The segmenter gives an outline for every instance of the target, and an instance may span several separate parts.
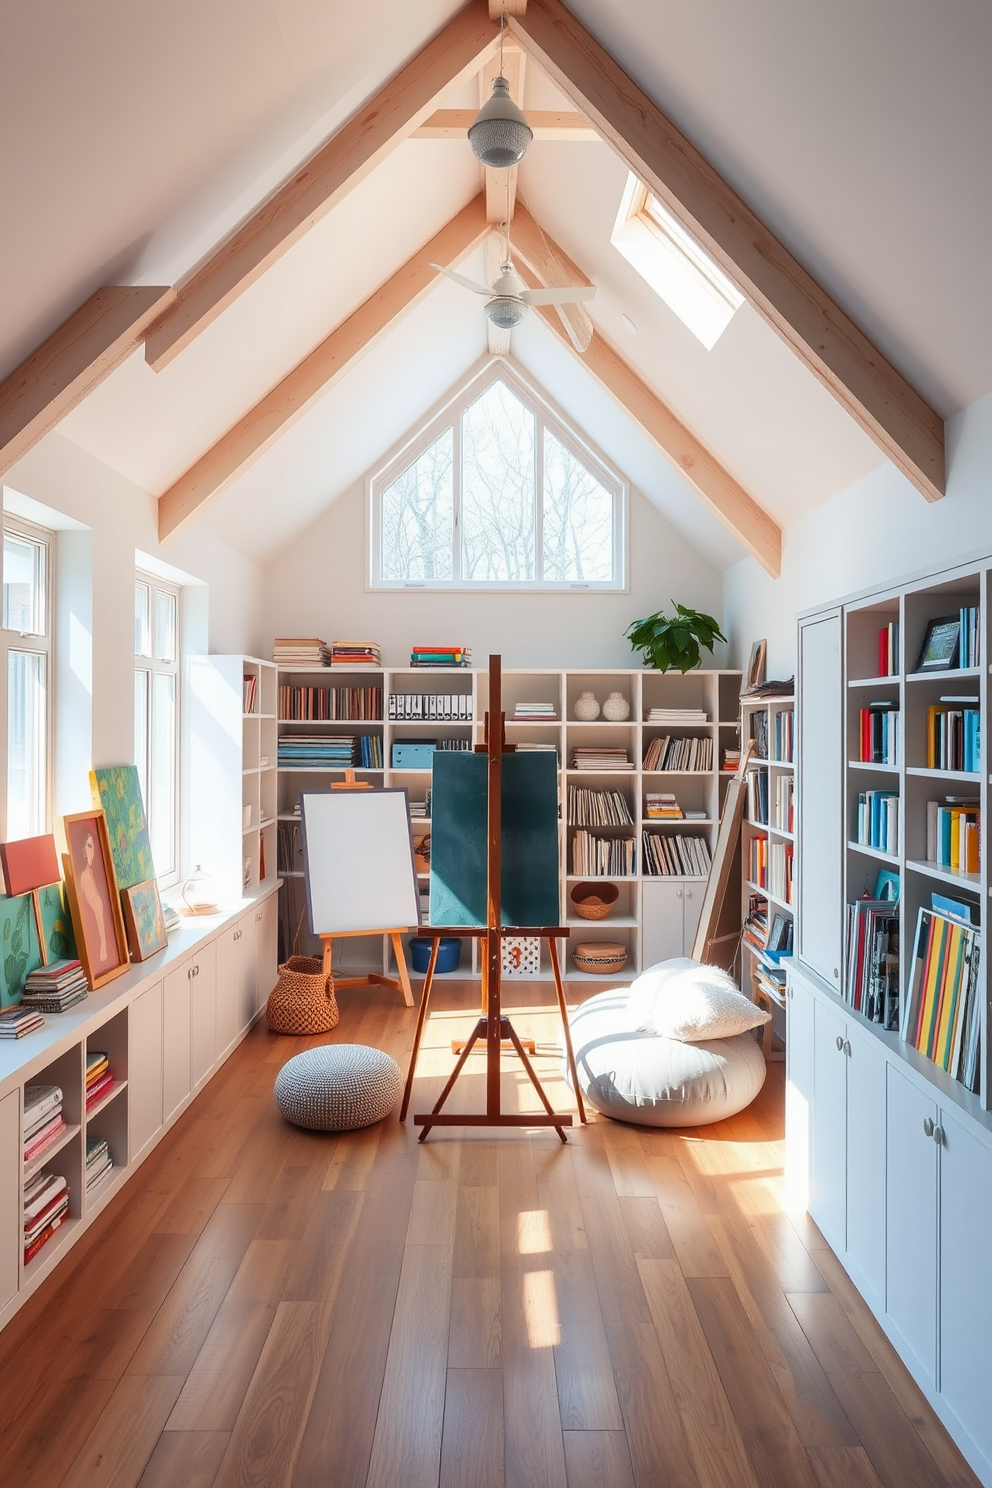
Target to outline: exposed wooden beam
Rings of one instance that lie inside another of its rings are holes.
[[[490,18],[498,22],[503,12],[508,17],[515,15],[523,15],[527,8],[527,0],[488,0]]]
[[[578,112],[527,109],[527,120],[533,132],[535,141],[584,142],[595,142],[601,139],[594,127]],[[418,139],[437,139],[465,141],[468,130],[476,116],[476,111],[468,109],[440,109],[431,114],[411,137]]]
[[[453,266],[484,239],[489,230],[485,215],[482,193],[457,215],[251,409],[159,498],[159,537],[162,542],[178,534],[297,421],[312,403],[429,291],[439,276],[431,263]]]
[[[929,501],[945,494],[944,432],[941,418],[769,230],[717,172],[559,0],[532,0],[525,14],[508,19],[508,27],[630,168],[676,215],[737,284],[744,295],[891,460]]]
[[[515,252],[528,264],[545,288],[562,288],[573,285],[589,285],[592,281],[556,246],[552,246],[543,230],[527,210],[522,201],[518,201],[513,226],[513,244]],[[583,303],[572,303],[554,308],[577,351],[585,352],[593,336],[593,323]]]
[[[497,169],[482,166],[488,220],[496,226],[513,220],[517,190],[518,166]],[[518,107],[523,107],[526,56],[514,42],[510,47],[504,47],[502,62],[503,74],[509,85],[510,96]],[[480,108],[491,98],[494,77],[499,76],[500,60],[498,52],[488,58],[482,69],[479,79]]]
[[[158,372],[367,175],[391,151],[421,125],[436,106],[439,97],[453,85],[476,74],[498,45],[498,31],[489,19],[485,0],[474,0],[408,64],[225,241],[178,288],[176,303],[146,337],[146,359]]]
[[[159,286],[105,286],[98,290],[0,384],[0,475],[8,470],[139,345],[146,327],[175,297],[172,288]]]
[[[667,458],[726,527],[773,578],[781,573],[781,529],[600,333],[594,331],[584,353],[578,352],[551,307],[536,307],[536,312],[630,417],[642,428],[663,455]],[[546,287],[525,259],[517,266],[530,287]],[[552,240],[548,240],[553,251],[571,272],[576,268]]]
[[[505,241],[501,233],[491,232],[484,243],[485,261],[485,283],[492,285],[500,274],[505,248]],[[489,353],[494,356],[509,354],[511,343],[511,330],[497,327],[487,319],[488,343]]]

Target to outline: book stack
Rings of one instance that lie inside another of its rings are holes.
[[[743,937],[746,944],[758,951],[764,951],[768,937],[768,906],[766,898],[752,893],[749,897],[749,907],[743,930]]]
[[[666,707],[651,707],[645,711],[644,722],[668,726],[685,727],[704,725],[708,722],[708,715],[705,710],[697,709],[682,709]]]
[[[583,829],[579,829],[575,834],[572,847],[573,873],[581,877],[630,877],[636,874],[636,841],[632,838],[601,838]]]
[[[980,804],[978,799],[947,797],[945,803],[927,801],[927,859],[938,866],[958,872],[978,874],[980,870]]]
[[[556,744],[552,743],[530,742],[520,742],[515,745],[516,752],[545,752],[554,753],[557,759],[558,753],[558,749]]]
[[[304,639],[290,638],[276,638],[273,648],[273,660],[280,666],[289,668],[293,667],[312,668],[329,666],[331,662],[331,653],[325,641],[317,638]]]
[[[255,673],[244,673],[243,678],[243,713],[248,714],[254,713],[257,696],[257,689],[258,679]]]
[[[684,816],[682,809],[679,805],[674,794],[668,793],[649,793],[645,794],[645,816],[650,819],[680,819]]]
[[[557,716],[555,705],[550,702],[519,702],[515,705],[514,720],[531,721],[557,721]]]
[[[87,997],[89,985],[79,959],[62,959],[31,971],[25,980],[22,1003],[38,1012],[49,1013],[64,1012]]]
[[[44,1026],[44,1020],[35,1008],[16,1006],[0,1011],[0,1039],[18,1039]]]
[[[41,1172],[26,1181],[24,1189],[24,1263],[28,1264],[34,1258],[62,1224],[68,1213],[68,1184],[64,1175]]]
[[[794,709],[788,709],[775,713],[774,718],[774,731],[775,753],[774,758],[778,761],[791,763],[793,759],[794,743]]]
[[[384,758],[381,737],[377,736],[359,736],[358,740],[361,768],[368,770],[378,770],[383,768],[383,762]]]
[[[859,732],[860,758],[862,762],[894,765],[898,763],[897,743],[900,713],[896,703],[885,700],[871,703],[860,711],[859,719],[860,727]]]
[[[769,817],[769,788],[768,771],[764,769],[748,770],[746,779],[748,807],[748,819],[752,824],[768,826]]]
[[[980,932],[970,921],[969,906],[933,894],[931,909],[919,908],[909,988],[899,1032],[904,1039],[971,1090],[977,1090],[983,997],[980,991]]]
[[[869,1020],[891,1030],[897,1029],[899,1020],[899,907],[894,901],[862,898],[846,907],[846,945],[844,995],[846,1001]]]
[[[977,697],[941,697],[940,704],[927,707],[927,768],[975,773],[980,770],[980,717]],[[953,706],[970,703],[974,706]]]
[[[587,826],[608,826],[633,825],[633,820],[627,800],[620,791],[598,791],[575,786],[568,786],[568,821],[570,825]]]
[[[703,837],[677,833],[667,835],[645,831],[643,835],[644,857],[644,874],[652,876],[705,877],[709,872],[711,859],[707,843]]]
[[[712,769],[713,757],[713,739],[706,737],[673,737],[666,735],[651,739],[644,754],[643,767],[644,771],[676,771],[682,773],[708,772]]]
[[[383,687],[353,687],[293,686],[285,684],[279,687],[279,719],[286,721],[380,721],[383,716]]]
[[[414,646],[411,650],[411,667],[472,667],[472,655],[471,648],[452,646],[431,647],[427,646]]]
[[[59,1086],[29,1085],[24,1090],[23,1151],[25,1168],[35,1166],[51,1148],[57,1144],[67,1128],[62,1110],[63,1102],[63,1092]]]
[[[736,773],[739,767],[740,762],[741,752],[739,748],[725,747],[722,752],[722,758],[721,771],[728,773]]]
[[[86,1057],[85,1105],[87,1114],[107,1096],[115,1084],[114,1078],[109,1067],[109,1058],[107,1052],[89,1051]]]
[[[627,749],[623,747],[600,746],[576,747],[573,756],[573,768],[586,771],[632,771],[635,767],[629,758]]]
[[[899,671],[899,657],[898,652],[899,630],[898,622],[893,621],[880,629],[878,635],[879,655],[878,676],[890,676],[897,675]]]
[[[278,741],[278,763],[280,767],[313,768],[348,768],[359,764],[359,749],[357,739],[353,736],[338,736],[326,734],[307,735],[280,735]]]
[[[857,843],[893,855],[898,854],[898,828],[899,794],[893,791],[871,790],[858,794]]]
[[[336,640],[331,643],[331,665],[366,666],[374,666],[381,667],[381,652],[377,643],[365,641],[356,641]]]
[[[411,819],[430,819],[431,811],[431,790],[428,789],[425,800],[421,801],[409,799],[409,812]]]
[[[114,1167],[106,1138],[87,1138],[86,1145],[85,1176],[85,1191],[88,1198]]]

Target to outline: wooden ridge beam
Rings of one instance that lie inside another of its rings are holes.
[[[527,8],[527,0],[488,0],[489,14],[491,19],[498,22],[504,12],[506,17],[524,15]]]
[[[645,185],[676,215],[740,288],[742,293],[897,467],[929,501],[945,495],[944,421],[779,241],[710,164],[559,0],[531,0],[525,15],[506,15],[509,29]]]
[[[484,194],[478,195],[288,374],[159,497],[159,539],[164,542],[178,534],[293,425],[307,409],[429,291],[439,277],[432,262],[452,267],[483,240],[490,230],[485,217]]]
[[[578,112],[528,109],[526,115],[536,141],[583,142],[596,142],[601,138],[595,128]],[[442,109],[434,112],[412,134],[411,138],[457,140],[465,142],[468,130],[477,115],[477,110],[465,109]]]
[[[486,196],[487,216],[490,223],[497,226],[513,220],[518,182],[518,166],[498,169],[482,165],[483,181]],[[523,108],[526,56],[515,43],[505,49],[502,61],[503,74],[509,85],[510,97],[518,107]],[[500,70],[500,58],[497,52],[488,58],[479,75],[479,99],[481,108],[488,102],[492,94],[493,82]]]
[[[105,286],[98,289],[0,384],[0,475],[7,471],[139,346],[147,325],[175,298],[172,288],[160,286]]]
[[[505,240],[502,234],[492,230],[485,241],[484,248],[485,267],[484,280],[486,284],[492,285],[500,275],[505,249]],[[511,331],[496,326],[486,318],[488,349],[491,356],[505,356],[509,353],[511,345]]]
[[[159,372],[187,345],[370,172],[389,153],[421,125],[436,106],[438,98],[453,85],[476,74],[498,46],[498,28],[490,21],[485,0],[473,0],[371,99],[204,261],[178,288],[176,302],[146,337],[146,360]]]
[[[513,248],[534,272],[544,288],[562,288],[574,285],[588,285],[592,282],[557,246],[553,247],[543,230],[527,210],[522,201],[518,201],[513,226]],[[585,353],[593,336],[593,324],[584,303],[578,302],[553,307],[576,349]]]

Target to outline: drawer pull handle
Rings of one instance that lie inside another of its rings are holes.
[[[923,1129],[925,1134],[928,1138],[934,1136],[935,1127],[932,1118],[928,1116],[925,1116],[923,1122]]]

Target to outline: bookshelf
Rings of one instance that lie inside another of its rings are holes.
[[[794,880],[795,831],[794,756],[795,724],[795,697],[791,694],[764,698],[742,698],[740,731],[743,749],[752,738],[756,745],[747,770],[748,797],[742,829],[742,921],[746,928],[742,939],[741,986],[747,995],[757,992],[761,1001],[785,1009],[784,971],[779,968],[780,953],[792,942],[795,907]],[[769,953],[765,945],[773,928],[780,943],[777,951]]]
[[[562,920],[572,928],[574,941],[607,939],[627,947],[627,966],[610,981],[632,980],[647,964],[686,952],[692,941],[706,877],[704,872],[660,874],[645,872],[644,834],[666,840],[685,833],[703,840],[709,853],[714,845],[728,774],[720,769],[723,748],[737,748],[740,672],[702,669],[683,676],[636,669],[504,669],[502,675],[508,743],[557,751],[562,816],[559,846],[559,883]],[[282,699],[287,687],[382,689],[381,717],[319,723],[281,718],[277,732],[282,739],[323,732],[379,739],[383,766],[371,769],[355,766],[357,775],[379,784],[406,787],[417,815],[411,819],[416,848],[431,834],[426,802],[431,780],[429,759],[394,762],[394,745],[443,740],[467,747],[481,741],[489,677],[484,669],[436,668],[280,668],[277,678]],[[307,945],[301,840],[295,808],[301,786],[318,787],[341,775],[344,765],[309,765],[278,768],[282,945],[286,951],[300,934],[300,946]],[[598,874],[576,871],[576,837],[583,829],[605,843],[634,844],[634,872]],[[645,750],[663,737],[703,741],[712,758],[706,768],[644,770]],[[569,789],[618,794],[626,821],[585,827],[569,817]],[[617,885],[620,898],[605,921],[589,921],[575,914],[568,895],[576,882],[598,877]],[[358,937],[341,947],[341,970],[389,969],[389,944]],[[578,699],[591,691],[601,705],[616,691],[630,707],[626,719],[584,721],[574,716]],[[409,699],[427,695],[462,699],[467,716],[403,717]],[[661,819],[648,815],[648,795],[670,794],[698,819]],[[651,708],[703,712],[706,722],[665,724],[645,720]],[[479,976],[478,947],[466,941],[457,977]],[[604,769],[603,751],[624,750],[634,769]],[[562,958],[565,977],[578,982],[593,981],[575,968],[567,948]],[[516,715],[539,704],[551,704],[551,716]],[[420,874],[425,920],[428,914],[429,871]],[[551,978],[546,947],[536,976]],[[575,767],[575,750],[594,767]]]

